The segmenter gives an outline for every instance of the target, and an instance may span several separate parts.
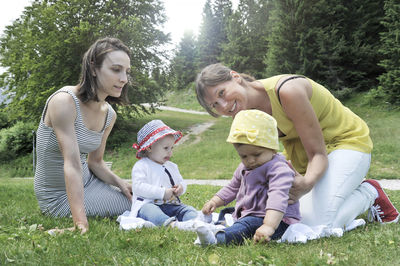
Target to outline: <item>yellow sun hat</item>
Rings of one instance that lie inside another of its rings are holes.
[[[277,123],[275,119],[271,116],[263,111],[255,110],[241,110],[234,118],[231,127],[229,135],[226,141],[230,143],[235,143],[248,144],[267,148],[275,150],[279,150],[279,143],[278,136]]]

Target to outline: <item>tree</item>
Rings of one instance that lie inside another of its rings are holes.
[[[388,30],[381,33],[381,41],[382,45],[379,51],[383,54],[384,57],[380,64],[385,69],[385,73],[379,76],[379,85],[378,90],[384,94],[386,100],[395,106],[400,106],[400,45],[399,47],[400,39],[400,3],[395,0],[386,0],[384,5],[385,17],[382,23],[385,27]]]
[[[214,63],[219,62],[219,56],[221,55],[223,43],[227,42],[226,30],[227,22],[229,17],[232,12],[232,5],[230,0],[215,0],[213,3],[211,0],[207,0],[204,6],[203,11],[203,19],[202,24],[200,28],[200,33],[198,39],[198,51],[199,57],[198,68],[202,68],[210,64]]]
[[[272,6],[272,2],[268,0],[241,0],[236,11],[231,15],[227,29],[227,34],[228,42],[222,44],[223,51],[219,59],[236,71],[249,73],[253,75],[257,78],[261,78],[265,71],[265,67],[264,58],[267,51],[268,43],[268,31],[269,13]]]
[[[163,6],[156,0],[137,1],[117,0],[35,0],[12,25],[6,27],[5,35],[0,40],[1,65],[8,68],[0,77],[0,87],[7,88],[6,93],[10,102],[6,107],[14,120],[20,119],[25,120],[31,119],[38,120],[46,100],[50,94],[65,85],[73,85],[78,83],[82,55],[92,43],[100,37],[111,36],[119,38],[131,48],[131,58],[133,82],[131,86],[130,99],[133,104],[143,102],[147,99],[154,99],[153,87],[148,73],[155,67],[161,63],[162,52],[159,47],[170,39],[158,29],[165,21]]]
[[[170,68],[172,78],[174,81],[174,88],[181,90],[186,88],[195,80],[197,71],[196,63],[197,61],[197,50],[196,41],[192,31],[185,31],[184,35],[179,44],[178,49],[171,63]]]
[[[280,73],[296,73],[306,75],[323,84],[332,90],[340,91],[349,88],[353,90],[367,90],[376,84],[376,78],[383,70],[376,65],[380,58],[377,53],[378,41],[378,33],[382,30],[379,21],[382,17],[382,12],[379,6],[381,1],[365,0],[346,1],[342,0],[338,1],[314,0],[307,1],[301,0],[275,1],[276,7],[273,17],[273,27],[266,62],[268,75]]]

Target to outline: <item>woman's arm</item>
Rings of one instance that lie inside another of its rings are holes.
[[[84,195],[82,177],[82,170],[80,160],[80,154],[75,131],[74,123],[76,116],[75,104],[73,99],[68,93],[57,93],[49,102],[47,112],[46,112],[48,120],[56,135],[64,161],[64,174],[66,190],[74,225],[80,229],[82,233],[86,232],[89,227],[84,206]]]
[[[113,118],[110,124],[105,130],[99,148],[92,152],[88,156],[88,165],[90,169],[94,174],[97,177],[103,181],[109,184],[119,187],[123,193],[128,199],[132,200],[132,187],[127,181],[122,179],[112,172],[106,165],[103,159],[105,149],[107,140],[110,133],[115,123],[116,119],[116,115],[114,110],[112,110],[113,114]]]
[[[315,184],[323,175],[328,165],[328,161],[325,144],[321,128],[318,120],[310,101],[312,94],[312,90],[311,83],[305,78],[298,78],[286,82],[281,88],[279,96],[280,95],[281,102],[283,109],[287,116],[293,123],[302,143],[308,158],[308,163],[305,176],[297,175],[290,193],[291,200],[295,201],[312,189]]]

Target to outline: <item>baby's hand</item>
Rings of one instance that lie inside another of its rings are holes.
[[[254,238],[253,238],[255,242],[269,242],[271,239],[271,237],[275,231],[272,227],[264,224],[258,228],[255,233]]]
[[[174,190],[173,188],[166,188],[165,191],[164,195],[163,200],[170,200],[172,198]]]
[[[209,215],[213,213],[212,212],[216,209],[216,203],[214,201],[210,200],[211,201],[206,202],[203,207],[202,210],[203,214]]]
[[[179,196],[183,193],[183,186],[181,184],[173,186],[174,190],[173,194],[178,197]]]

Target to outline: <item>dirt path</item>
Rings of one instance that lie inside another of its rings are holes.
[[[182,138],[176,145],[179,145],[183,143],[189,139],[191,135],[192,135],[196,136],[194,141],[190,144],[193,144],[198,143],[201,139],[201,137],[199,135],[201,134],[209,128],[214,125],[214,122],[204,122],[206,123],[197,124],[189,128],[189,133],[185,134]]]

